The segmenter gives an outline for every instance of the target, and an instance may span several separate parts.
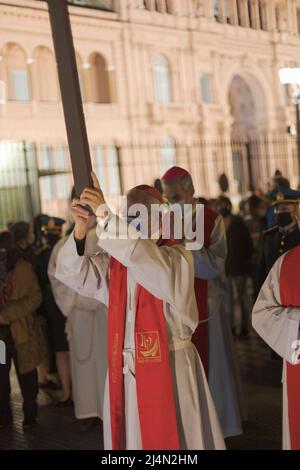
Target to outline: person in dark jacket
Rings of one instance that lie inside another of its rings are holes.
[[[35,240],[35,252],[37,259],[37,271],[39,280],[43,295],[43,302],[38,313],[46,316],[49,333],[49,338],[50,348],[55,354],[55,362],[62,387],[62,396],[61,400],[57,402],[57,406],[67,406],[72,405],[71,394],[71,385],[69,355],[69,347],[65,330],[66,319],[55,302],[48,274],[48,266],[52,251],[55,245],[61,237],[62,233],[62,226],[66,222],[62,219],[42,214],[35,218],[34,224]]]
[[[0,365],[0,428],[10,425],[13,419],[10,401],[10,371],[13,360],[23,399],[23,409],[24,417],[23,426],[24,430],[32,428],[36,424],[37,410],[38,381],[37,368],[43,359],[43,351],[40,344],[35,313],[41,302],[42,297],[39,285],[35,274],[32,265],[24,259],[11,233],[3,230],[0,234],[0,340],[4,342],[6,351],[5,363]]]
[[[241,335],[247,336],[250,328],[250,313],[246,299],[246,283],[250,270],[253,247],[251,236],[242,218],[232,214],[232,204],[229,198],[225,197],[220,197],[218,201],[218,208],[220,213],[223,217],[226,229],[227,239],[227,246],[228,252],[225,266],[227,279],[227,308],[231,323],[231,327],[234,334],[236,333],[236,326],[234,312],[234,288],[236,289],[238,301],[241,312],[241,318],[242,322],[241,331]]]
[[[283,254],[300,244],[300,232],[298,223],[300,215],[300,191],[296,191],[288,188],[284,189],[276,189],[271,193],[272,201],[272,206],[274,209],[275,221],[275,225],[263,233],[262,247],[261,251],[259,267],[259,287],[261,287],[274,263]]]

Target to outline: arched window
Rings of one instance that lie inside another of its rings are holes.
[[[106,61],[103,56],[98,53],[93,53],[90,59],[90,100],[95,103],[103,103],[101,104],[111,103],[110,89],[109,78]]]
[[[200,75],[200,87],[201,101],[204,103],[209,104],[213,103],[212,79],[212,75],[204,73]]]
[[[52,51],[45,47],[38,47],[34,52],[33,75],[35,83],[35,88],[37,95],[36,97],[38,101],[47,102],[54,102],[59,100],[58,86],[57,71],[55,60]]]
[[[155,96],[156,102],[161,103],[167,103],[171,102],[172,97],[171,86],[171,81],[169,65],[167,60],[162,54],[156,57],[154,64],[154,74]]]
[[[161,173],[163,173],[176,164],[176,149],[175,142],[173,138],[169,136],[168,136],[163,139],[161,147],[160,161]]]
[[[8,90],[8,99],[13,101],[17,101],[24,102],[29,101],[31,98],[28,69],[27,68],[27,64],[25,54],[21,47],[15,44],[8,44],[4,50],[4,58],[6,65],[7,70]]]

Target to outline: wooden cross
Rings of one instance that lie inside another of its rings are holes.
[[[91,173],[92,167],[86,125],[84,115],[74,47],[70,20],[69,16],[67,0],[47,0],[57,65],[63,107],[66,127],[71,159],[76,195],[79,196],[85,187],[92,187]]]

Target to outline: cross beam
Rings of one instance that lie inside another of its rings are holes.
[[[58,72],[61,94],[70,153],[76,194],[79,196],[85,187],[92,187],[91,173],[92,167],[86,125],[84,115],[78,74],[70,20],[68,9],[67,0],[47,0]]]

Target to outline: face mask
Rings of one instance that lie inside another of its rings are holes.
[[[174,203],[169,203],[169,205],[172,209],[173,206],[177,207],[175,206],[180,206],[183,210],[185,203],[185,201],[183,200],[179,200],[181,201],[172,202]]]
[[[127,224],[131,226],[141,233],[142,237],[146,239],[148,238],[148,233],[143,233],[142,229],[141,228],[141,223],[139,217],[129,216],[127,218]],[[158,240],[160,237],[160,229],[158,229],[158,230],[152,233],[150,238],[154,240]]]
[[[185,208],[185,204],[186,204],[184,200],[179,200],[181,201],[178,201],[174,203],[170,204],[170,209],[175,211],[178,210],[178,206],[179,207],[183,215],[184,213]]]
[[[60,238],[60,234],[58,234],[49,232],[44,235],[48,245],[51,247],[52,247],[57,243]]]
[[[276,216],[276,221],[278,226],[281,227],[285,227],[290,225],[294,222],[293,221],[291,214],[288,212],[281,212],[283,213],[278,213]]]
[[[133,227],[134,228],[138,231],[140,231],[141,225],[139,217],[129,216],[127,218],[127,224]]]
[[[223,217],[225,218],[229,216],[231,213],[230,209],[226,208],[221,208],[219,211],[222,216]]]

